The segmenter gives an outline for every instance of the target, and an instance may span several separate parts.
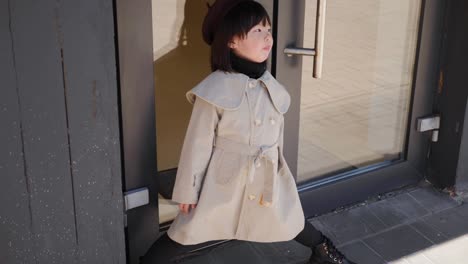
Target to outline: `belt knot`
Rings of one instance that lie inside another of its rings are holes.
[[[249,183],[253,183],[255,172],[256,167],[259,167],[261,160],[270,160],[266,164],[266,168],[264,171],[264,179],[263,192],[261,202],[262,205],[266,206],[270,206],[273,201],[273,189],[274,183],[277,173],[274,169],[275,167],[276,160],[268,159],[267,153],[270,151],[278,151],[278,141],[271,145],[256,146],[252,146],[248,144],[238,142],[222,137],[216,137],[214,145],[217,147],[228,150],[231,152],[248,155],[249,157],[249,170],[248,177]]]

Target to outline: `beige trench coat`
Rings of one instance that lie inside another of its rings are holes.
[[[283,141],[284,113],[288,110],[290,103],[290,96],[268,71],[256,81],[243,74],[216,71],[187,93],[187,99],[194,105],[182,149],[172,199],[175,203],[198,204],[189,214],[179,213],[167,232],[171,239],[181,244],[188,245],[214,240],[234,239],[261,242],[271,242],[291,240],[304,228],[304,216],[294,179],[283,155]]]

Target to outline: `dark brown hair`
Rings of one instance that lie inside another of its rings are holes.
[[[231,50],[228,45],[231,40],[236,36],[243,39],[252,28],[261,22],[264,25],[268,24],[271,25],[271,21],[269,15],[262,5],[254,1],[245,1],[247,2],[242,2],[232,8],[225,16],[221,23],[217,28],[215,32],[213,42],[211,45],[211,67],[212,71],[221,70],[227,72],[233,72],[231,65],[230,54]]]

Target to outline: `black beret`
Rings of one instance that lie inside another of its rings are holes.
[[[211,45],[213,41],[216,30],[225,16],[233,7],[242,2],[249,1],[253,0],[216,0],[214,4],[210,6],[207,14],[203,22],[202,31],[204,41],[209,45]]]

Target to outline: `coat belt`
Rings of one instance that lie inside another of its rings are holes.
[[[227,151],[245,155],[249,156],[249,171],[248,178],[250,183],[253,182],[256,166],[263,159],[268,162],[265,162],[265,170],[263,192],[262,197],[260,203],[265,206],[270,206],[273,201],[273,192],[274,182],[276,179],[277,172],[274,165],[277,161],[269,158],[266,154],[271,151],[278,151],[278,144],[277,142],[271,145],[263,146],[252,146],[248,144],[242,143],[229,139],[222,137],[218,136],[215,138],[214,145],[215,147],[223,149]],[[275,157],[279,157],[279,152],[278,155],[274,155]]]

